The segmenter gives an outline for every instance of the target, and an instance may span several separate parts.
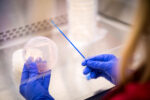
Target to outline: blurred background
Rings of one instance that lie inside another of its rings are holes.
[[[22,49],[28,40],[36,36],[44,36],[49,38],[55,42],[57,46],[58,50],[58,57],[57,62],[52,71],[52,75],[50,87],[50,92],[53,97],[57,100],[82,100],[88,98],[97,94],[114,86],[114,85],[108,82],[108,81],[101,77],[95,80],[86,80],[82,73],[84,67],[80,65],[83,60],[80,56],[64,38],[50,22],[50,18],[54,21],[82,52],[86,57],[93,56],[99,54],[108,53],[112,53],[119,57],[120,57],[120,52],[130,29],[134,15],[138,0],[0,0],[0,56],[0,100],[24,100],[19,93],[18,88],[13,77],[12,69],[14,67],[12,63],[13,59],[18,59],[17,57],[12,59],[12,56],[17,50]]]

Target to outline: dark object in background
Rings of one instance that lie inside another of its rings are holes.
[[[112,88],[109,89],[102,92],[97,93],[93,96],[86,99],[84,100],[102,100],[102,97],[106,95]]]

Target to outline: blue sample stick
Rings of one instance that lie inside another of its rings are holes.
[[[59,31],[68,41],[74,48],[82,57],[83,59],[87,59],[85,57],[77,48],[70,40],[60,29],[54,22],[54,21],[51,20],[51,22]]]

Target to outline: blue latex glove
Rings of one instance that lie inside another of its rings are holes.
[[[87,59],[84,61],[82,63],[83,66],[86,66],[83,72],[84,75],[87,75],[87,79],[89,80],[91,79],[95,79],[101,76],[105,78],[115,84],[116,84],[116,76],[117,78],[116,73],[117,73],[116,70],[117,65],[118,61],[118,60],[114,55],[110,54],[104,54],[100,55]]]
[[[24,65],[23,71],[22,74],[20,88],[20,92],[25,99],[28,100],[55,100],[50,95],[48,91],[49,84],[51,75],[51,72],[49,71],[43,73],[39,73],[38,71],[36,62],[34,62],[32,58],[31,59],[30,57]]]

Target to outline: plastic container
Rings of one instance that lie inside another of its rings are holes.
[[[46,70],[51,70],[54,66],[57,60],[57,49],[56,45],[53,41],[46,37],[41,36],[35,37],[28,41],[24,47],[23,54],[25,62],[29,57],[32,57],[33,59],[33,61],[41,60],[41,62],[47,63],[45,67],[45,63],[43,66],[43,63],[37,64],[38,66],[37,65],[39,72],[48,71]]]

